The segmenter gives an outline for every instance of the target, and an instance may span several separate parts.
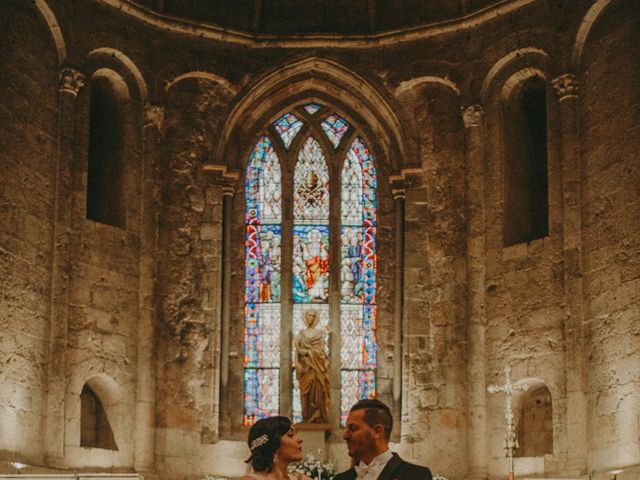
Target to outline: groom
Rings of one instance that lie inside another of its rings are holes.
[[[373,399],[365,399],[359,401],[350,408],[343,437],[347,443],[348,453],[352,458],[354,466],[350,469],[335,476],[333,480],[432,480],[432,475],[428,468],[412,464],[404,461],[397,454],[390,452],[388,444],[392,427],[392,417],[389,408],[379,400]]]

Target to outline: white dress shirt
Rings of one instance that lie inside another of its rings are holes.
[[[393,455],[391,451],[388,448],[385,452],[373,458],[369,465],[365,464],[362,460],[359,464],[354,466],[357,476],[357,480],[376,480]]]

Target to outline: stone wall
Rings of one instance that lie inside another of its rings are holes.
[[[0,204],[0,432],[0,453],[6,458],[20,457],[35,463],[42,463],[44,455],[44,418],[46,411],[47,374],[49,367],[49,326],[51,311],[51,286],[56,179],[58,72],[56,52],[46,27],[35,11],[27,5],[9,6],[4,3],[0,5],[0,28],[5,46],[0,54],[0,85]]]
[[[640,49],[633,39],[637,35],[639,23],[634,7],[620,2],[611,6],[595,24],[585,44],[580,66],[580,114],[582,171],[584,271],[586,359],[588,363],[587,389],[590,468],[604,470],[640,462],[640,440],[638,436],[640,407],[640,326],[638,305],[640,278],[640,232],[638,224],[640,167],[638,154],[640,143],[640,93],[637,87],[640,81]],[[601,63],[602,55],[607,55],[609,62]]]
[[[172,86],[167,99],[162,147],[162,195],[164,208],[161,217],[160,249],[164,252],[160,261],[158,283],[161,305],[158,318],[158,379],[156,421],[158,431],[156,452],[160,468],[171,473],[191,470],[198,461],[200,447],[218,440],[219,371],[222,231],[222,187],[203,177],[202,166],[207,160],[214,140],[219,133],[224,110],[228,103],[227,92],[216,83],[196,78],[187,78]]]
[[[512,365],[514,378],[549,387],[553,409],[553,454],[518,461],[521,474],[576,475],[640,462],[638,439],[640,348],[637,301],[638,227],[638,84],[637,13],[629,0],[602,1],[585,17],[591,1],[556,6],[540,1],[484,23],[384,46],[307,48],[303,44],[249,46],[163,31],[99,3],[49,0],[57,18],[48,31],[37,3],[0,6],[0,29],[10,48],[1,51],[0,93],[0,269],[0,429],[15,435],[0,435],[0,458],[63,468],[138,469],[167,478],[195,478],[202,473],[239,474],[243,468],[242,386],[244,253],[243,182],[225,174],[232,170],[241,179],[253,137],[275,114],[308,96],[323,95],[356,117],[376,153],[379,167],[379,395],[391,404],[396,361],[402,361],[402,409],[396,447],[401,454],[453,479],[503,477],[503,397],[485,394],[486,384],[501,383],[504,366]],[[549,236],[504,247],[504,110],[508,92],[533,75],[546,81],[549,189]],[[89,90],[60,94],[58,76],[64,64],[89,77],[100,67],[121,77],[130,94],[126,131],[125,229],[119,229],[85,219]],[[87,380],[97,384],[120,450],[111,453],[79,448],[79,393]],[[577,72],[579,143],[573,150],[568,102],[557,96],[550,84],[558,75],[575,70],[571,58],[575,41],[598,10],[600,17],[586,37]],[[395,237],[398,190],[404,195],[403,359],[394,358]],[[223,299],[223,195],[234,190],[231,207],[230,283]],[[306,65],[289,88],[283,78],[273,99],[259,89],[281,70]],[[58,60],[51,35],[58,28],[68,43],[67,57]],[[228,390],[220,392],[221,351],[229,355]],[[330,451],[347,464],[338,428],[330,437]],[[389,111],[374,109],[361,91],[377,92]],[[476,123],[463,124],[463,107],[478,106]],[[228,333],[221,321],[223,303],[230,307]],[[239,104],[248,111],[234,117]]]

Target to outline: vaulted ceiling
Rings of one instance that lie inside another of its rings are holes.
[[[408,29],[462,18],[501,4],[515,3],[519,0],[125,0],[125,2],[139,6],[154,14],[215,25],[222,28],[254,35],[303,35],[307,34],[362,35],[369,35]]]

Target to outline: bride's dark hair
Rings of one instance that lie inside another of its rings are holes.
[[[275,452],[280,448],[281,438],[291,429],[292,423],[287,417],[279,416],[274,416],[259,420],[251,427],[248,437],[248,444],[251,452],[251,456],[246,463],[250,463],[255,471],[264,472],[271,472],[273,465]]]

